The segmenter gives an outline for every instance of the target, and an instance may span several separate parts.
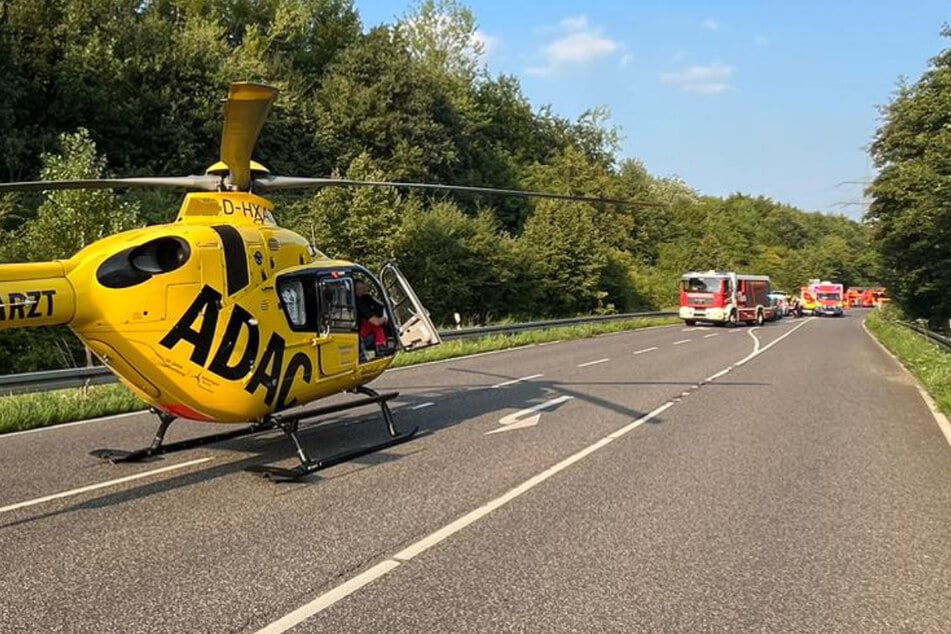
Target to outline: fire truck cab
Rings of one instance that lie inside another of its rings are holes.
[[[679,315],[689,327],[700,321],[725,324],[732,327],[741,322],[760,325],[776,318],[775,309],[770,300],[769,295],[771,288],[769,276],[739,274],[729,271],[709,271],[705,272],[690,272],[683,275],[680,282],[680,304]]]

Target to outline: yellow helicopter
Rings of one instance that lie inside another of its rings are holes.
[[[448,185],[273,176],[251,154],[278,90],[254,83],[233,83],[225,105],[220,159],[202,175],[187,176],[0,183],[0,191],[153,187],[188,189],[175,222],[128,231],[96,241],[65,261],[0,265],[0,329],[67,324],[91,351],[159,416],[159,427],[150,445],[135,451],[101,449],[92,453],[115,462],[131,461],[278,428],[293,440],[301,464],[296,469],[257,468],[278,479],[295,479],[331,465],[411,439],[418,429],[399,433],[387,403],[398,393],[379,394],[366,386],[392,364],[397,350],[415,350],[440,343],[439,334],[412,288],[395,264],[386,264],[377,276],[356,263],[326,257],[298,234],[275,224],[273,204],[257,194],[277,190],[377,186],[630,204],[624,201],[550,193]],[[379,405],[390,437],[384,442],[321,459],[311,459],[297,436],[301,421],[369,404]],[[178,418],[221,423],[252,423],[231,431],[173,443],[163,442],[170,424]],[[351,402],[306,410],[281,411],[345,391],[363,395]]]

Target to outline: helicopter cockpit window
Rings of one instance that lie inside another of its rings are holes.
[[[352,332],[356,330],[357,325],[353,283],[352,279],[348,277],[342,278],[323,278],[318,283],[318,288],[320,300],[320,329],[335,332]]]
[[[304,296],[303,282],[300,280],[291,280],[281,283],[279,291],[281,302],[288,320],[293,329],[301,329],[307,325],[307,319]]]

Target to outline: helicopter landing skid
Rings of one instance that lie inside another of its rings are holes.
[[[97,449],[90,452],[91,455],[108,460],[113,463],[137,462],[157,456],[263,432],[275,428],[276,424],[268,421],[257,423],[232,431],[208,435],[165,444],[164,437],[169,427],[176,417],[165,413],[158,413],[160,423],[152,442],[149,446],[137,450],[105,449]]]
[[[395,426],[387,401],[399,396],[397,392],[380,394],[369,388],[361,386],[355,390],[367,397],[354,402],[315,409],[289,415],[277,415],[268,419],[272,424],[280,428],[294,443],[300,465],[295,468],[284,468],[265,465],[251,466],[248,471],[260,473],[274,481],[294,481],[323,469],[409,441],[415,436],[419,428],[415,427],[408,432],[400,433]],[[312,459],[302,445],[298,436],[300,421],[318,416],[363,406],[371,403],[377,403],[380,407],[390,438],[380,443],[343,452],[319,459]]]

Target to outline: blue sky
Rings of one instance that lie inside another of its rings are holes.
[[[931,0],[887,1],[791,2],[607,1],[469,0],[488,50],[485,60],[491,72],[517,75],[534,106],[550,103],[559,114],[574,117],[593,106],[606,105],[623,134],[623,155],[641,159],[654,175],[677,175],[704,194],[724,195],[737,191],[763,195],[807,209],[861,216],[863,208],[839,203],[861,201],[863,185],[840,185],[844,181],[866,181],[875,174],[865,149],[880,121],[877,106],[888,102],[901,74],[916,80],[927,67],[927,61],[949,43],[938,34],[944,22],[951,21],[951,4]],[[402,16],[408,4],[374,0],[355,0],[367,27]]]

